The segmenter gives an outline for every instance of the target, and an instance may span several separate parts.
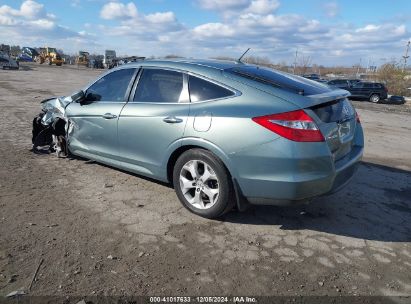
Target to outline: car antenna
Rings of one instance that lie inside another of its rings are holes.
[[[248,48],[239,58],[237,61],[237,63],[244,63],[241,61],[242,59],[251,48]]]

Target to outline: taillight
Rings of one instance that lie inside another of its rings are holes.
[[[253,117],[253,121],[270,130],[276,133],[281,136],[293,141],[302,142],[321,142],[325,140],[324,137],[311,117],[302,110],[296,110],[296,111],[257,117]]]

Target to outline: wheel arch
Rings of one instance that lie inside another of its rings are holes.
[[[220,159],[226,168],[231,177],[236,177],[236,172],[231,165],[231,163],[228,157],[220,148],[213,144],[207,141],[198,139],[191,138],[193,139],[186,139],[177,147],[171,152],[167,158],[166,163],[166,173],[167,179],[172,185],[172,179],[173,169],[176,162],[179,157],[185,152],[191,149],[203,149],[213,153],[216,157]]]
[[[372,92],[369,94],[369,98],[373,95],[377,95],[381,97],[381,92]]]
[[[167,181],[173,186],[173,172],[174,166],[178,158],[185,152],[191,149],[203,149],[212,153],[222,161],[228,172],[232,180],[235,197],[235,205],[239,211],[243,211],[249,208],[250,204],[245,198],[237,181],[237,172],[234,166],[232,166],[230,160],[226,154],[217,146],[205,140],[197,138],[187,139],[181,144],[176,148],[172,152],[167,159],[166,171]]]

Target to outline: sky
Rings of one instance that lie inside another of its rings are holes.
[[[105,49],[115,49],[119,55],[156,56],[176,55],[198,58],[221,57],[239,57],[247,48],[251,48],[249,55],[268,58],[275,63],[292,64],[297,49],[299,60],[310,58],[312,63],[329,66],[362,64],[364,66],[381,64],[402,58],[407,41],[411,40],[411,0],[275,0],[34,0],[0,0],[0,43],[32,47],[49,46],[64,50],[68,54],[74,54],[81,50],[102,54]]]

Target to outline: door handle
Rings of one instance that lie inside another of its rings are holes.
[[[105,113],[105,114],[101,116],[105,119],[113,119],[117,118],[117,115],[116,115],[109,113]]]
[[[178,118],[174,116],[170,116],[163,119],[163,121],[167,123],[179,123],[183,122],[183,119]]]

